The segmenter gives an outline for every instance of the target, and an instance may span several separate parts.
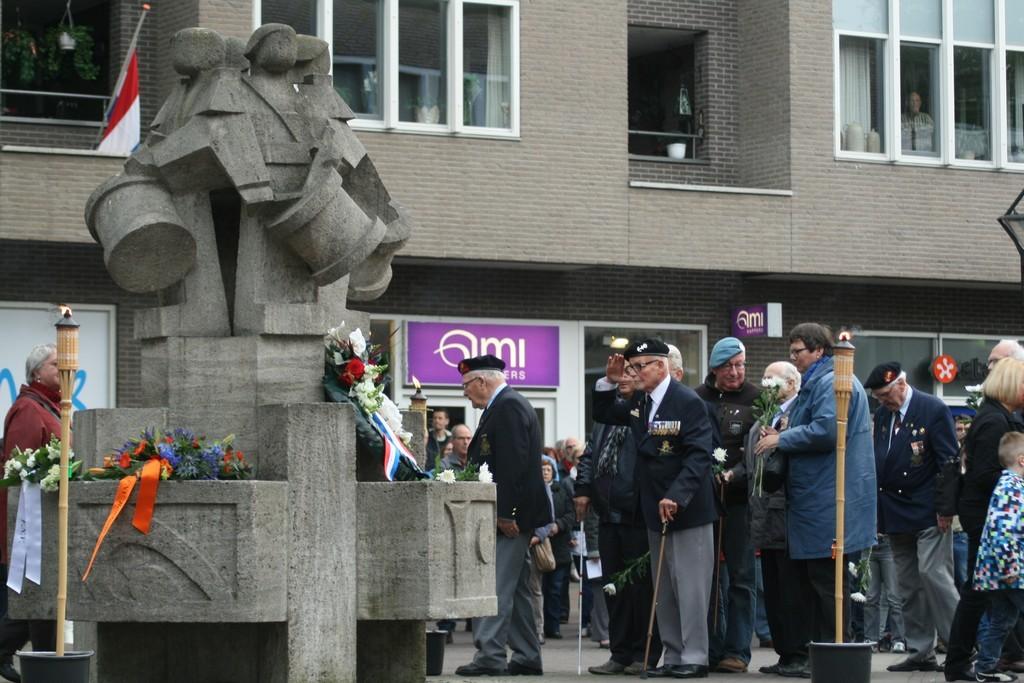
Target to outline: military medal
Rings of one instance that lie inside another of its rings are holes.
[[[481,441],[480,452],[482,456],[486,457],[491,455],[491,446],[488,439],[487,434],[483,434]]]
[[[672,447],[671,443],[667,440],[663,440],[663,441],[659,450],[659,455],[667,455],[672,453]]]

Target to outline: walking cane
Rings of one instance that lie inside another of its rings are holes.
[[[577,672],[578,676],[582,675],[582,628],[583,616],[583,588],[585,579],[584,574],[584,565],[585,545],[584,522],[582,518],[580,520],[580,536],[583,543],[579,557],[579,567],[580,583],[578,597],[579,624],[578,633]]]
[[[653,629],[654,625],[663,564],[667,525],[668,522],[663,522],[657,564],[653,598],[650,613],[642,670],[639,677],[645,679],[648,677],[647,671],[649,654],[653,635]]]

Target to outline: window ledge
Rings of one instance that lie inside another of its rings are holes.
[[[987,172],[1003,172],[1020,173],[1024,172],[1024,164],[1016,161],[1004,166],[997,166],[991,162],[983,162],[967,160],[958,160],[950,162],[943,162],[939,160],[922,160],[905,159],[896,160],[880,156],[863,156],[835,155],[834,160],[838,162],[853,163],[861,163],[896,166],[905,166],[910,167],[980,171]]]
[[[130,155],[103,152],[77,148],[37,147],[22,145],[4,145],[0,147],[0,151],[7,153],[20,153],[43,154],[100,157],[126,159]]]
[[[83,127],[101,128],[104,124],[100,121],[96,121],[65,119],[42,118],[11,116],[0,116],[0,121],[7,123],[19,123],[58,126]]]
[[[515,141],[520,141],[521,138],[517,131],[502,132],[497,130],[483,130],[479,131],[469,130],[454,131],[447,128],[427,128],[415,127],[415,123],[407,127],[401,126],[389,127],[358,122],[352,119],[349,123],[351,129],[359,133],[365,132],[391,134],[406,134],[453,138],[470,138]]]
[[[724,186],[667,183],[631,180],[628,185],[632,188],[667,190],[693,192],[703,192],[733,194],[790,197],[794,196],[793,190]]]
[[[710,166],[711,162],[706,159],[673,159],[666,156],[640,155],[629,154],[629,160],[634,161],[639,161],[659,163],[666,163],[682,165],[703,166]]]

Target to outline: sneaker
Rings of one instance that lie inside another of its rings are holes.
[[[898,654],[903,654],[907,652],[906,644],[902,641],[898,641],[893,642],[891,652]]]
[[[994,682],[998,683],[1002,682],[1009,683],[1018,679],[1014,674],[992,670],[987,672],[977,671],[975,673],[975,680],[979,682]]]

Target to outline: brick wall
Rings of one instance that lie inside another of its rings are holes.
[[[116,361],[117,405],[121,407],[141,407],[140,346],[133,336],[133,322],[135,310],[156,303],[152,297],[127,293],[116,286],[109,277],[103,265],[102,251],[98,245],[39,242],[0,239],[0,300],[19,302],[69,302],[116,305]]]
[[[23,239],[77,242],[92,242],[84,222],[84,209],[87,198],[102,181],[120,171],[124,158],[84,155],[0,152],[0,239]]]
[[[150,17],[158,25],[160,39],[158,45],[158,55],[159,79],[158,84],[159,102],[161,106],[181,76],[174,71],[171,55],[171,48],[173,37],[179,30],[199,25],[199,5],[198,0],[181,0],[174,3],[162,3],[155,15]]]
[[[721,185],[735,185],[738,179],[738,89],[737,66],[739,41],[736,0],[628,0],[628,24],[700,31],[695,47],[697,66],[695,76],[694,111],[702,110],[704,114],[704,140],[699,145],[699,158],[710,163],[704,164],[666,163],[636,160],[629,160],[630,177],[634,179],[667,182]]]
[[[255,0],[197,0],[199,9],[198,25],[218,31],[223,35],[236,37],[242,40],[247,40],[253,29],[252,11]]]

